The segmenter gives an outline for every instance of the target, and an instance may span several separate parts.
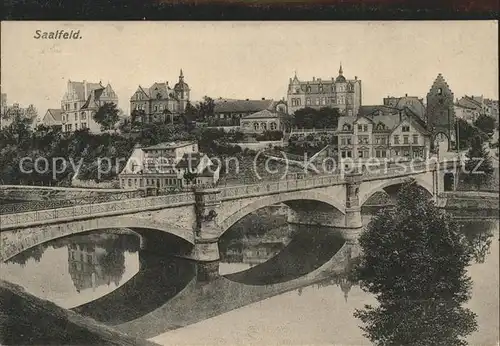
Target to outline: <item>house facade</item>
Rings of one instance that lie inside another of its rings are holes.
[[[297,75],[289,80],[288,90],[287,95],[288,109],[291,115],[297,110],[307,107],[318,109],[325,107],[337,108],[341,114],[347,116],[356,116],[361,105],[361,94],[362,90],[361,81],[356,77],[350,80],[346,79],[343,74],[343,69],[341,64],[338,77],[324,80],[320,78],[313,77],[313,80],[303,81],[299,80]]]
[[[175,118],[179,116],[185,111],[187,103],[190,99],[190,89],[188,84],[184,80],[184,76],[181,68],[178,82],[171,88],[168,82],[156,82],[148,88],[139,85],[136,91],[130,99],[130,113],[134,112],[141,114],[141,118],[137,119],[142,123],[169,122],[173,122]]]
[[[208,120],[207,126],[212,127],[231,127],[235,129],[241,125],[241,119],[266,110],[275,113],[279,113],[286,114],[288,110],[287,107],[287,103],[283,100],[276,101],[272,99],[251,100],[247,99],[243,100],[239,99],[223,99],[222,98],[214,100],[214,116]]]
[[[197,184],[215,184],[219,178],[220,167],[216,166],[205,154],[199,152],[197,142],[178,142],[164,143],[144,148],[136,147],[132,153],[124,168],[119,175],[120,187],[124,189],[139,189],[154,188],[159,190],[173,188],[181,188]],[[193,177],[189,180],[185,175],[187,172],[192,173]]]
[[[402,110],[381,106],[379,110],[374,110],[370,114],[348,117],[340,117],[337,131],[338,141],[338,152],[337,156],[340,161],[347,161],[365,164],[374,164],[381,161],[402,161],[417,158],[426,158],[429,154],[431,134],[425,129],[425,124],[410,110],[406,108]]]
[[[82,82],[68,80],[67,86],[67,90],[64,95],[61,102],[61,123],[63,132],[68,133],[81,129],[88,129],[93,133],[101,133],[101,126],[93,118],[99,107],[106,103],[111,103],[118,104],[118,97],[109,83],[105,87],[101,82],[97,83],[92,83],[85,80]]]
[[[282,120],[283,114],[265,109],[261,111],[242,117],[240,121],[240,130],[245,133],[262,133],[266,131],[283,131],[284,129]]]

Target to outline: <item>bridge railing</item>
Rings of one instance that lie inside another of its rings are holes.
[[[183,204],[190,204],[195,202],[193,193],[183,193],[153,197],[139,198],[94,204],[93,203],[55,209],[33,211],[29,212],[4,215],[0,215],[0,229],[7,227],[29,224],[62,219],[74,219],[82,217],[88,217],[101,214],[102,215],[121,212],[126,213],[135,210],[141,210],[158,207],[165,207]]]
[[[43,210],[56,209],[66,207],[76,206],[84,204],[93,204],[114,201],[125,200],[142,197],[142,191],[125,191],[109,194],[84,197],[73,199],[63,199],[59,200],[55,199],[36,201],[31,201],[16,203],[0,204],[0,215]]]

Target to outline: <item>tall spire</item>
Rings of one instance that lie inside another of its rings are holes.
[[[340,61],[339,75],[342,75],[343,73],[342,64]]]
[[[184,78],[182,69],[180,69],[180,74],[179,79],[182,80]]]

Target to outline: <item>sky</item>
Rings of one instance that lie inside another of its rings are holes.
[[[119,97],[119,107],[129,114],[129,100],[139,85],[149,87],[155,82],[168,82],[172,86],[178,81],[179,69],[183,69],[185,80],[191,88],[191,99],[199,101],[203,96],[250,99],[270,98],[280,99],[286,96],[289,79],[296,73],[300,80],[337,77],[340,63],[342,63],[345,78],[352,79],[356,76],[362,80],[362,105],[382,104],[382,97],[407,95],[425,97],[438,73],[442,73],[457,98],[465,95],[481,95],[498,100],[498,21],[484,21],[305,22],[47,22],[26,21],[8,22],[2,21],[1,26],[1,89],[7,96],[8,104],[19,103],[23,106],[34,104],[41,116],[50,108],[59,108],[69,80],[110,83]],[[36,30],[46,31],[65,30],[80,30],[81,38],[74,40],[43,40],[34,38]]]

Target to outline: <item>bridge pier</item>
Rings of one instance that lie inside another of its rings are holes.
[[[361,207],[359,204],[359,187],[362,181],[362,173],[355,172],[345,175],[346,187],[346,200],[345,221],[343,227],[339,227],[341,230],[343,236],[349,244],[357,244],[357,241],[361,233],[363,228],[361,212]]]
[[[220,199],[220,190],[216,188],[197,188],[195,191],[195,207],[196,215],[195,242],[191,258],[197,261],[197,275],[199,280],[204,281],[211,280],[219,276],[219,267],[220,255],[218,245],[219,236],[222,232],[216,222],[216,219],[221,202]]]

